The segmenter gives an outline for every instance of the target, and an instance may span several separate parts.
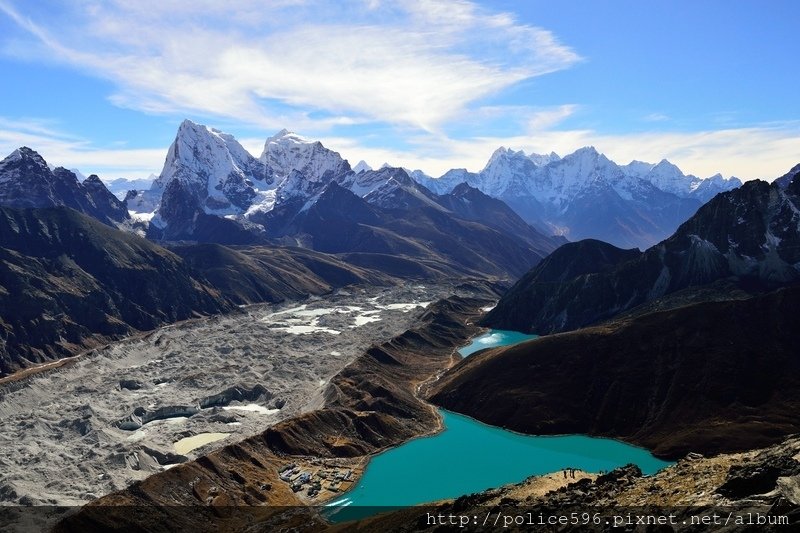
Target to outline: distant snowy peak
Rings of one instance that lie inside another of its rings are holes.
[[[484,169],[480,173],[480,182],[476,184],[479,189],[490,196],[498,198],[508,195],[517,195],[529,192],[530,177],[534,175],[538,167],[526,155],[522,150],[516,151],[502,147],[493,153]]]
[[[401,208],[405,209],[422,206],[430,206],[438,210],[442,208],[436,202],[435,195],[416,180],[411,177],[406,169],[394,167],[383,167],[380,169],[357,173],[352,172],[341,177],[337,180],[341,186],[349,190],[369,203],[383,208],[394,209]]]
[[[271,179],[278,181],[288,177],[293,171],[297,171],[307,179],[316,182],[328,182],[334,177],[350,170],[348,162],[343,159],[339,153],[324,147],[320,141],[310,141],[292,132],[284,129],[266,140],[264,149],[259,159],[266,167]]]
[[[654,164],[637,161],[633,161],[627,165],[620,167],[626,175],[647,181],[659,189],[676,195],[683,198],[696,198],[704,203],[717,194],[741,186],[741,181],[736,177],[725,178],[718,174],[706,179],[702,179],[692,175],[685,175],[677,166],[663,158],[658,164]]]
[[[150,188],[155,180],[158,179],[158,175],[152,174],[147,178],[136,179],[118,178],[104,182],[108,189],[116,196],[120,199],[124,199],[129,191],[133,190],[140,191],[145,190]]]
[[[363,160],[360,160],[353,168],[352,170],[357,174],[363,172],[373,170],[373,168],[367,163]]]
[[[545,155],[532,153],[527,156],[536,166],[540,167],[559,160],[561,159],[559,155],[554,152],[550,152],[552,153]]]
[[[161,173],[154,185],[163,190],[171,179],[180,178],[188,181],[207,182],[212,188],[232,174],[238,175],[244,178],[264,180],[263,166],[239,144],[233,136],[216,129],[195,123],[185,119],[179,128],[175,139],[169,149],[165,163]]]
[[[450,193],[455,187],[462,183],[466,183],[473,187],[478,188],[479,184],[479,174],[473,173],[462,168],[460,169],[451,169],[439,178],[425,177],[421,177],[413,176],[416,180],[434,193],[441,195]]]
[[[27,147],[20,147],[15,150],[0,162],[0,169],[3,169],[13,164],[24,162],[28,165],[35,167],[42,170],[50,168],[43,158],[35,151]]]

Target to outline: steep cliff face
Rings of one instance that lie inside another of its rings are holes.
[[[776,287],[800,279],[800,196],[794,190],[800,180],[796,179],[786,189],[759,181],[748,182],[738,189],[718,195],[678,228],[674,235],[644,252],[611,252],[611,246],[591,242],[563,247],[521,279],[500,301],[483,321],[488,326],[545,334],[583,327],[611,317],[685,288],[704,285],[726,278],[732,278],[767,287]],[[572,272],[571,265],[589,264],[599,260],[597,269]],[[565,273],[555,280],[547,275],[554,265]],[[602,250],[620,260],[609,262],[599,258]]]
[[[602,325],[545,337],[510,347],[486,350],[462,361],[437,382],[431,400],[439,406],[472,416],[484,422],[532,434],[582,433],[620,438],[644,446],[662,456],[677,457],[691,451],[710,453],[743,450],[777,442],[788,434],[800,431],[800,422],[794,414],[800,406],[800,356],[796,348],[800,338],[797,321],[800,311],[800,286],[795,285],[762,295],[739,300],[700,303],[609,322]]]

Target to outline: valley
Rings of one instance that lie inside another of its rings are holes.
[[[514,2],[506,0],[236,0],[232,2],[0,0],[0,485],[0,533],[372,533],[541,531],[557,533],[787,533],[800,530],[800,115],[797,84],[799,2]]]
[[[256,433],[281,421],[322,407],[331,379],[370,346],[405,331],[433,300],[454,291],[450,285],[419,285],[383,288],[349,287],[325,296],[280,305],[249,305],[227,315],[189,320],[94,349],[59,368],[0,386],[0,496],[5,504],[50,505],[79,505]]]

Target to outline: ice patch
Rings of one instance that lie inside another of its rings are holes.
[[[140,212],[128,211],[129,215],[134,221],[141,222],[150,222],[154,216],[155,212],[146,213]]]
[[[124,439],[129,442],[138,442],[145,438],[148,434],[144,428],[136,431]]]
[[[270,415],[277,413],[281,410],[279,409],[270,409],[266,407],[256,404],[246,404],[248,405],[232,406],[224,406],[223,409],[226,410],[230,410],[250,412],[254,412],[259,414]]]
[[[413,303],[398,303],[388,304],[381,306],[377,306],[381,309],[390,310],[399,310],[403,312],[408,312],[413,310],[418,307],[426,308],[431,302],[415,302]]]
[[[380,313],[380,310],[374,310],[370,311],[365,311],[360,315],[356,316],[354,320],[354,324],[350,326],[352,328],[359,327],[369,323],[380,321],[383,320],[378,316],[372,316]]]
[[[342,332],[317,325],[319,321],[315,320],[309,325],[293,325],[285,327],[281,327],[271,328],[275,331],[284,331],[284,332],[296,335],[303,335],[317,333],[326,333],[334,335],[338,335]]]
[[[338,357],[342,355],[341,352],[337,351],[331,351],[330,354],[332,356]]]

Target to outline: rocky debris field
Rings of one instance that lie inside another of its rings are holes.
[[[323,392],[330,379],[372,344],[401,333],[422,313],[427,303],[449,293],[450,287],[409,285],[384,289],[346,288],[324,297],[277,306],[257,305],[240,308],[240,312],[175,324],[89,352],[70,365],[0,388],[0,504],[80,505],[163,470],[259,432],[281,420],[321,407]]]

